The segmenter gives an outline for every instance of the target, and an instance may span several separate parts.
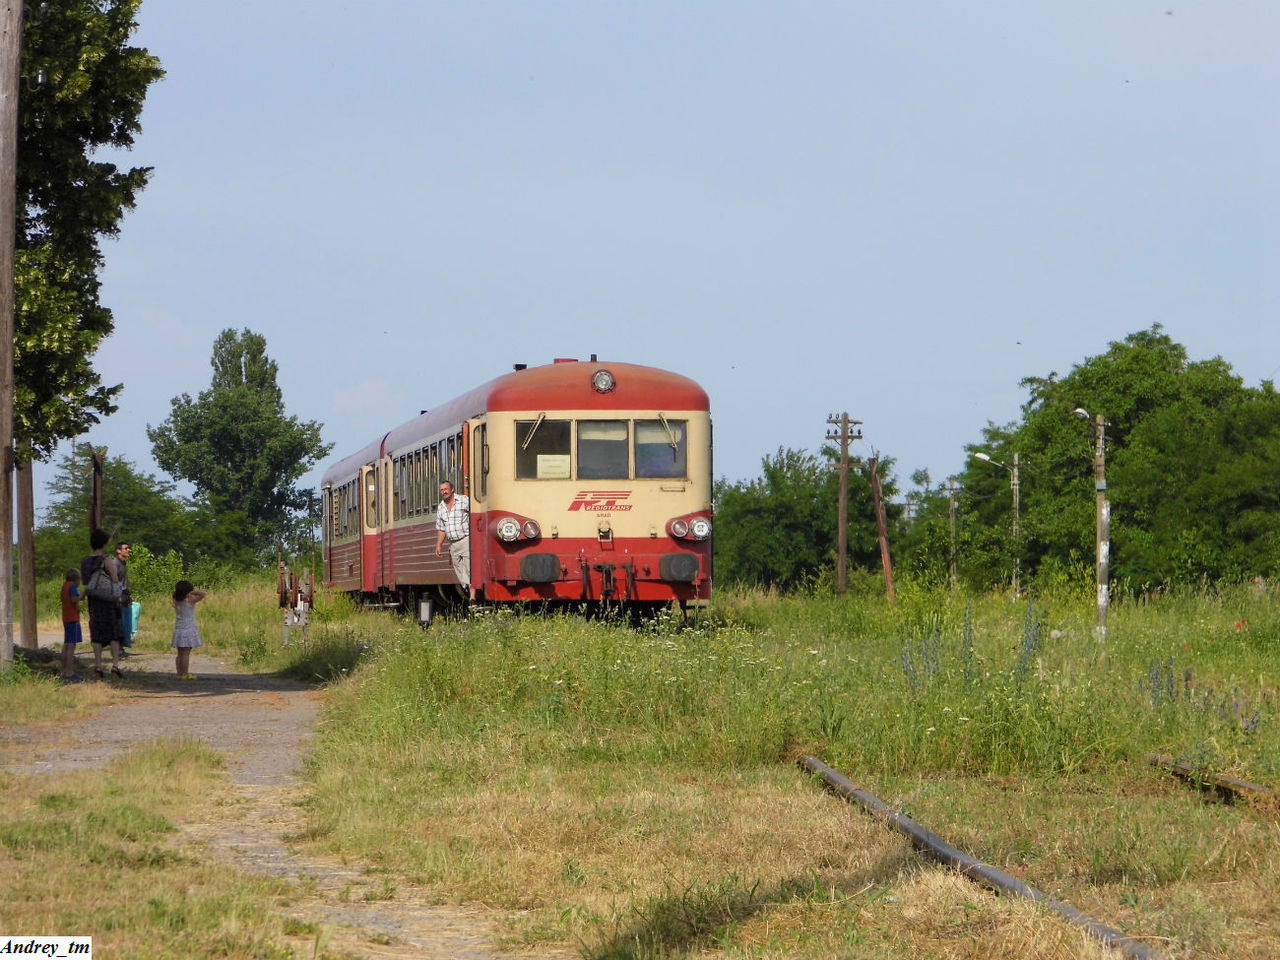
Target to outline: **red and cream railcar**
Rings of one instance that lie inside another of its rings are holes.
[[[709,599],[711,584],[711,425],[707,393],[689,378],[655,368],[625,363],[603,363],[562,360],[535,368],[520,367],[400,426],[329,469],[322,480],[324,557],[328,586],[356,596],[426,612],[425,600],[456,601],[461,593],[447,553],[435,556],[438,483],[447,479],[470,498],[471,581],[486,602],[580,603],[636,609]]]

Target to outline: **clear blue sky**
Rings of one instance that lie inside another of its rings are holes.
[[[119,411],[87,438],[154,472],[144,428],[167,418],[171,397],[207,388],[212,341],[222,328],[249,328],[266,336],[290,415],[321,422],[338,458],[420,411],[522,363],[591,355],[667,367],[697,379],[712,396],[718,476],[756,477],[762,456],[782,446],[818,450],[832,411],[865,421],[857,453],[894,457],[904,490],[911,471],[928,467],[935,482],[958,470],[985,423],[1017,419],[1023,377],[1061,371],[1157,321],[1197,359],[1221,355],[1249,385],[1280,375],[1278,312],[1280,5],[1255,0],[1014,2],[526,2],[147,0],[136,41],[160,57],[169,75],[151,91],[131,163],[156,168],[118,240],[105,242],[104,296],[118,327],[95,357],[105,383],[125,383]]]

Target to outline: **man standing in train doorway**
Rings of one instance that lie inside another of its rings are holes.
[[[435,555],[442,555],[445,540],[449,542],[449,551],[454,571],[462,588],[467,594],[470,600],[475,601],[475,592],[470,582],[469,522],[469,499],[466,495],[456,494],[452,483],[446,479],[440,483],[439,490],[441,501],[437,508],[436,521],[437,539]]]

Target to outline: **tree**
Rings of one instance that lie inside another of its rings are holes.
[[[147,181],[150,168],[121,169],[97,155],[102,148],[128,149],[134,142],[147,89],[164,74],[157,59],[144,49],[129,46],[141,0],[68,0],[41,6],[23,30],[23,69],[28,79],[19,104],[15,278],[15,436],[41,457],[49,455],[59,439],[74,437],[115,409],[113,400],[122,386],[104,386],[90,363],[95,349],[113,327],[112,312],[99,302],[100,237],[117,235],[121,219]]]
[[[1139,583],[1166,583],[1190,579],[1267,575],[1280,569],[1280,401],[1270,384],[1248,389],[1220,357],[1196,362],[1157,325],[1110,344],[1106,353],[1085,359],[1064,376],[1029,377],[1021,383],[1029,392],[1020,423],[986,426],[982,443],[966,447],[1009,463],[1014,452],[1021,454],[1021,562],[1029,577],[1045,567],[1083,572],[1092,568],[1095,548],[1094,414],[1105,417],[1108,494],[1111,507],[1111,576]],[[966,519],[976,524],[967,543],[970,573],[980,582],[997,583],[1012,554],[1007,475],[969,459],[962,475]],[[1074,415],[1082,407],[1091,420]]]
[[[215,340],[211,362],[214,371],[210,387],[193,400],[187,393],[171,400],[171,414],[159,427],[146,427],[156,462],[171,476],[189,481],[195,488],[195,500],[216,513],[222,533],[233,531],[259,553],[269,553],[275,543],[288,539],[311,503],[311,491],[297,489],[296,481],[333,447],[320,441],[320,424],[285,415],[282,395],[277,383],[277,364],[267,356],[265,338],[246,329],[238,333],[227,328]]]
[[[722,480],[716,483],[715,577],[722,582],[746,582],[787,589],[796,588],[834,564],[837,536],[839,473],[831,458],[781,447],[775,455],[762,458],[762,476],[755,480],[730,484]],[[868,466],[860,464],[861,483],[851,474],[849,490],[849,557],[851,565],[880,568],[878,537]],[[884,481],[886,501],[893,495],[892,481]],[[883,473],[887,473],[891,463],[882,460]]]
[[[128,459],[106,456],[103,462],[103,525],[114,541],[124,539],[144,545],[157,556],[174,549],[190,560],[195,559],[198,527],[187,505],[176,493],[173,484],[140,471]],[[88,552],[88,518],[92,478],[86,445],[61,457],[47,486],[51,498],[36,532],[37,548],[36,577],[41,578],[59,576]]]

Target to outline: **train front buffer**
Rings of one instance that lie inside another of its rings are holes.
[[[658,603],[709,599],[711,584],[711,507],[664,517],[652,509],[639,513],[631,490],[582,490],[574,496],[558,522],[546,528],[538,520],[498,509],[487,516],[486,598],[497,601],[579,601],[613,603]]]

